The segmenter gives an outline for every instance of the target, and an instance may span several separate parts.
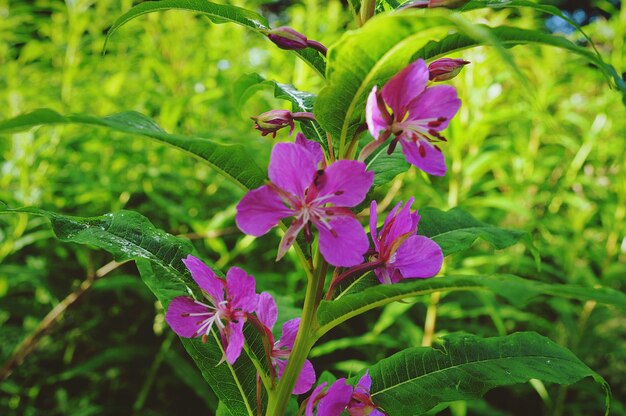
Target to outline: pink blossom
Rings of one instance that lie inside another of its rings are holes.
[[[312,236],[310,224],[314,224],[319,233],[319,247],[324,258],[332,265],[346,267],[361,263],[369,245],[365,232],[354,214],[349,208],[357,205],[363,201],[373,181],[373,172],[366,171],[364,163],[351,160],[339,160],[323,168],[323,152],[319,144],[308,140],[299,132],[295,143],[277,143],[272,150],[268,172],[270,183],[248,192],[237,206],[236,223],[244,233],[256,236],[262,236],[286,217],[295,217],[282,240],[278,251],[277,260],[283,257],[286,252],[293,244],[300,231],[304,230],[305,236],[309,242]]]
[[[346,383],[345,378],[338,379],[324,394],[323,390],[327,383],[322,383],[314,389],[311,395],[308,399],[305,410],[305,416],[313,416],[316,414],[319,416],[340,416],[344,410],[351,416],[386,416],[372,401],[370,396],[371,378],[368,371],[361,378],[354,388]],[[317,405],[317,413],[313,412]]]
[[[271,332],[277,318],[277,309],[275,301],[269,293],[264,292],[259,295],[258,307],[256,312],[260,322],[268,328],[267,332],[270,337],[270,342],[272,346],[271,357],[272,365],[276,368],[279,380],[283,373],[294,345],[300,322],[300,318],[293,319],[284,323],[282,327],[282,336],[278,341],[274,342]],[[316,378],[315,371],[312,364],[309,360],[305,360],[304,365],[297,379],[292,393],[297,395],[307,392],[315,382]]]
[[[416,235],[418,224],[420,218],[417,212],[409,212],[414,199],[412,197],[402,208],[402,201],[396,205],[386,218],[380,232],[377,231],[377,201],[372,201],[370,208],[370,232],[374,246],[375,254],[371,256],[371,261],[381,261],[382,265],[373,270],[381,283],[396,283],[405,278],[426,278],[435,276],[440,270],[443,263],[443,254],[441,248],[433,241],[427,237]]]
[[[190,255],[183,260],[194,280],[202,290],[207,302],[205,303],[186,296],[175,297],[169,305],[166,315],[166,321],[178,336],[187,338],[202,337],[203,343],[207,340],[213,326],[217,328],[221,336],[222,345],[225,351],[225,358],[230,364],[234,363],[241,353],[244,343],[243,328],[247,313],[251,313],[257,308],[258,298],[255,288],[255,280],[242,269],[234,267],[227,272],[226,280],[220,278],[198,258]]]
[[[420,59],[405,68],[388,81],[380,91],[375,86],[368,97],[366,108],[366,121],[370,132],[375,140],[364,147],[359,159],[363,160],[384,143],[392,134],[396,137],[390,142],[389,153],[393,151],[399,141],[407,161],[427,173],[442,177],[446,171],[445,158],[435,143],[447,140],[438,132],[445,129],[459,109],[461,104],[454,87],[445,85],[427,87],[429,79],[429,71],[424,61]]]

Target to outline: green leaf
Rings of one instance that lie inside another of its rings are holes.
[[[311,93],[297,90],[293,85],[279,83],[275,81],[267,80],[256,72],[244,75],[237,80],[234,86],[234,92],[238,99],[239,108],[259,89],[269,86],[273,89],[274,97],[292,102],[292,112],[313,112],[313,108],[316,96]],[[327,148],[326,134],[317,122],[305,120],[300,122],[301,127],[303,132],[307,138],[318,142],[325,148]]]
[[[429,9],[425,11],[407,10],[397,13],[376,16],[361,28],[344,34],[336,44],[332,45],[328,52],[327,85],[319,94],[315,104],[315,114],[320,124],[338,144],[340,154],[344,153],[349,141],[363,122],[365,103],[368,94],[375,85],[382,86],[394,75],[411,62],[419,58],[429,59],[466,48],[488,44],[494,47],[521,79],[525,79],[503,48],[519,44],[534,43],[549,45],[565,49],[580,55],[598,67],[622,92],[626,93],[626,84],[612,67],[604,63],[600,57],[592,51],[578,46],[564,38],[537,31],[506,27],[491,28],[481,25],[474,25],[456,12]],[[440,42],[428,40],[433,39],[444,39]]]
[[[137,112],[125,112],[104,117],[97,117],[86,115],[71,115],[63,116],[50,109],[39,109],[30,113],[24,114],[11,119],[0,122],[0,133],[8,133],[26,130],[32,127],[40,125],[69,124],[85,124],[106,127],[120,132],[149,137],[160,142],[166,143],[200,158],[221,174],[230,179],[244,189],[251,189],[263,185],[266,174],[247,153],[243,146],[236,144],[220,144],[207,139],[195,137],[189,137],[167,133],[162,129],[151,119]]]
[[[545,295],[575,299],[583,301],[593,300],[599,303],[613,305],[626,311],[626,295],[613,289],[602,287],[593,288],[568,285],[549,284],[525,279],[510,275],[495,275],[491,276],[446,276],[427,279],[406,279],[399,283],[387,285],[377,284],[374,278],[369,286],[357,292],[349,292],[332,301],[322,301],[317,313],[317,319],[320,326],[318,332],[319,336],[345,321],[362,313],[395,301],[440,291],[490,291],[504,298],[516,306],[521,307],[537,296]]]
[[[555,47],[567,50],[584,58],[597,67],[607,79],[612,87],[617,87],[626,97],[626,85],[614,68],[610,65],[606,64],[596,52],[577,45],[565,38],[535,30],[506,26],[500,26],[492,28],[482,25],[478,25],[481,30],[488,34],[494,41],[505,47],[527,44],[535,44]],[[437,41],[431,41],[413,55],[412,60],[421,58],[427,60],[435,59],[466,49],[488,44],[486,39],[462,33],[453,33]]]
[[[404,154],[402,153],[401,146],[397,146],[393,153],[390,155],[387,154],[387,146],[382,146],[379,152],[375,153],[367,162],[367,170],[373,171],[375,174],[373,185],[376,186],[381,186],[393,180],[398,175],[408,170],[411,165],[407,162]]]
[[[83,218],[63,215],[35,208],[23,208],[19,209],[0,209],[0,213],[27,213],[46,217],[50,220],[56,236],[62,241],[91,245],[112,253],[117,261],[135,260],[144,282],[166,309],[173,297],[189,295],[189,290],[198,291],[181,260],[192,252],[193,247],[188,241],[179,239],[156,228],[144,217],[132,211],[122,211],[97,217]],[[256,415],[256,369],[250,358],[243,353],[233,366],[224,361],[220,363],[224,354],[219,336],[213,331],[213,339],[204,344],[198,339],[190,339],[180,338],[183,344],[220,400],[236,415]],[[263,351],[259,352],[255,349],[254,356],[263,356]],[[253,348],[259,348],[256,341]]]
[[[135,6],[121,16],[117,18],[107,33],[103,50],[106,50],[106,46],[111,36],[122,26],[128,22],[138,17],[149,13],[158,12],[169,10],[179,10],[197,12],[209,17],[213,23],[235,23],[255,31],[258,33],[263,34],[270,29],[267,19],[261,15],[253,11],[235,6],[223,4],[214,3],[204,0],[162,0],[158,1],[146,1]],[[323,76],[325,72],[325,59],[315,50],[310,48],[306,48],[298,51],[293,51],[298,55],[318,73]]]
[[[68,216],[36,208],[0,209],[0,213],[26,213],[45,217],[50,220],[55,235],[62,241],[90,245],[104,250],[112,254],[116,261],[120,262],[137,259],[144,259],[155,262],[180,274],[184,273],[186,269],[184,265],[180,260],[192,252],[193,248],[190,242],[175,237],[155,228],[144,216],[132,211],[121,211],[96,217],[82,217]]]
[[[431,207],[426,207],[419,210],[420,218],[418,229],[418,234],[426,236],[434,240],[442,249],[445,256],[453,254],[470,248],[477,239],[483,239],[497,249],[503,249],[516,243],[529,234],[522,231],[498,228],[492,225],[480,222],[464,210],[457,207],[445,212]]]
[[[590,376],[605,390],[605,408],[608,415],[611,394],[609,386],[604,379],[588,367],[567,349],[536,333],[530,332],[520,332],[507,336],[482,339],[473,335],[459,334],[447,336],[434,348],[420,347],[408,349],[380,361],[369,369],[372,380],[371,399],[390,416],[399,415],[403,416],[422,414],[442,402],[477,399],[495,387],[523,383],[532,379],[561,384],[572,384]],[[360,377],[354,377],[350,382],[355,382]]]

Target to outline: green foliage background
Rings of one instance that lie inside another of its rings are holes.
[[[521,85],[508,66],[486,47],[463,53],[462,57],[472,62],[454,81],[464,105],[447,132],[446,154],[451,172],[444,178],[429,178],[412,169],[396,178],[389,187],[375,188],[375,198],[392,203],[415,195],[416,205],[446,209],[460,205],[484,222],[528,231],[541,257],[539,269],[531,248],[522,244],[497,252],[480,243],[446,261],[445,270],[460,274],[512,273],[538,281],[592,286],[598,283],[624,291],[626,284],[626,120],[620,94],[607,88],[601,74],[573,55],[555,49],[530,46],[510,49],[530,88]],[[244,144],[262,167],[266,165],[272,142],[256,133],[248,117],[273,108],[289,108],[288,102],[276,100],[268,87],[243,103],[232,84],[250,71],[313,92],[322,84],[315,73],[291,54],[278,49],[261,36],[232,25],[216,25],[191,13],[174,12],[146,15],[124,26],[110,41],[106,55],[101,55],[106,29],[133,4],[127,0],[0,1],[0,120],[41,107],[50,107],[60,112],[100,115],[135,109],[155,119],[167,131]],[[255,240],[239,233],[234,224],[235,206],[243,192],[188,155],[155,142],[88,126],[60,126],[0,137],[0,199],[10,207],[35,206],[62,213],[89,216],[125,209],[137,210],[163,230],[190,238],[199,253],[220,268],[241,265],[257,277],[258,287],[279,296],[282,320],[297,315],[305,281],[292,258],[274,264],[278,233]],[[164,321],[163,310],[137,276],[136,267],[128,263],[95,283],[0,387],[0,413],[17,415],[178,414],[194,410],[214,414],[218,402]],[[437,311],[436,334],[461,331],[490,336],[532,329],[571,349],[580,359],[604,377],[614,389],[613,414],[626,414],[626,322],[617,309],[554,298],[540,298],[521,310],[490,294],[452,293],[441,297],[421,297],[417,303],[396,303],[368,313],[327,334],[311,354],[318,373],[352,374],[406,347],[422,345],[426,313]],[[4,363],[46,314],[112,258],[103,252],[56,241],[45,219],[21,215],[0,217],[0,361]],[[492,391],[481,401],[454,404],[446,413],[456,415],[544,414],[561,415],[601,414],[603,394],[590,380],[568,388],[537,383]],[[260,9],[273,25],[286,24],[329,46],[353,22],[349,11],[337,1],[306,1],[292,5],[240,2],[240,6]],[[613,17],[600,19],[585,28],[609,64],[625,69],[626,10],[600,3]],[[533,28],[543,27],[543,16],[523,11],[473,11],[473,18]]]

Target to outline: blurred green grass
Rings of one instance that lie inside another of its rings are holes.
[[[592,286],[599,283],[622,291],[626,286],[626,121],[619,94],[608,89],[600,73],[572,55],[550,48],[518,47],[509,50],[533,89],[524,89],[497,55],[483,47],[462,54],[472,62],[454,82],[465,104],[447,133],[446,153],[451,170],[445,178],[428,178],[412,169],[374,192],[378,200],[417,198],[414,206],[463,207],[484,222],[530,231],[542,259],[538,270],[530,250],[521,245],[496,253],[481,244],[446,261],[446,269],[461,273],[512,273],[536,280]],[[231,86],[241,75],[252,72],[310,91],[317,91],[322,82],[302,63],[257,35],[231,25],[214,25],[207,19],[182,12],[154,13],[131,22],[113,37],[104,56],[100,55],[107,27],[133,4],[128,0],[0,1],[0,120],[43,106],[66,112],[102,115],[133,109],[153,117],[165,130],[245,144],[263,167],[267,162],[271,141],[256,134],[248,117],[273,108],[289,108],[264,90],[239,108]],[[200,254],[222,268],[237,264],[256,275],[259,288],[281,296],[282,313],[291,317],[301,299],[304,280],[291,259],[274,264],[277,233],[256,241],[239,233],[234,224],[234,208],[242,192],[191,157],[157,143],[93,128],[60,125],[0,138],[0,200],[13,207],[29,205],[84,216],[133,208],[170,233],[190,237]],[[0,413],[28,415],[85,414],[174,414],[195,410],[214,413],[217,403],[177,341],[166,334],[162,309],[137,279],[134,266],[126,265],[96,283],[6,381],[0,382]],[[626,400],[626,322],[620,312],[596,305],[544,298],[519,311],[494,296],[457,293],[443,296],[437,308],[437,333],[467,331],[485,336],[533,329],[572,349],[614,387],[614,414],[626,414],[622,401]],[[80,284],[88,274],[110,261],[107,254],[56,241],[44,220],[22,216],[0,216],[0,358],[3,363],[46,314]],[[421,344],[429,297],[412,304],[395,304],[369,313],[327,335],[312,353],[316,369],[352,373],[407,346]],[[485,400],[452,406],[450,414],[533,414],[590,415],[602,408],[601,392],[591,383],[584,382],[568,389],[547,385],[548,400],[527,385],[490,393]],[[250,2],[238,4],[249,8],[260,7],[273,24],[289,24],[314,39],[332,45],[352,17],[336,0],[320,3],[308,0],[288,7]],[[585,27],[607,60],[624,70],[626,11],[622,9]],[[542,16],[504,10],[475,13],[475,17],[491,23],[543,27]]]

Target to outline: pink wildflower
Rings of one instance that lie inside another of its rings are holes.
[[[381,261],[382,265],[373,270],[381,283],[396,283],[405,278],[426,278],[435,276],[440,270],[443,263],[443,254],[441,248],[432,240],[424,236],[416,235],[418,224],[420,218],[417,212],[409,212],[414,199],[412,197],[402,208],[402,201],[396,205],[386,218],[380,232],[377,232],[377,205],[376,201],[372,201],[370,209],[370,233],[373,241],[375,254],[371,256],[371,261]]]
[[[178,336],[188,338],[201,337],[205,343],[213,326],[217,327],[220,334],[226,360],[231,364],[235,362],[242,350],[244,342],[243,327],[247,314],[252,312],[257,308],[258,298],[255,289],[255,280],[242,269],[234,267],[229,270],[225,280],[220,278],[198,258],[190,255],[182,261],[189,270],[194,280],[202,290],[204,295],[208,302],[206,303],[184,296],[175,297],[170,304],[166,314],[166,321]]]
[[[280,243],[277,260],[283,257],[286,252],[293,244],[299,232],[304,229],[305,237],[310,241],[311,237],[310,222],[316,227],[319,233],[319,245],[322,256],[332,265],[346,267],[361,263],[369,245],[364,231],[355,215],[349,208],[357,205],[362,202],[372,184],[374,174],[365,170],[365,163],[351,160],[341,160],[322,168],[323,154],[321,147],[318,143],[305,139],[303,134],[299,133],[295,143],[277,143],[272,150],[268,172],[270,183],[248,192],[237,206],[236,223],[244,233],[256,236],[264,235],[280,221],[288,217],[295,217]]]
[[[429,174],[443,176],[446,171],[445,159],[442,152],[434,143],[446,140],[439,132],[446,128],[459,109],[461,104],[454,87],[445,85],[426,87],[429,80],[429,71],[424,61],[420,59],[405,68],[388,81],[381,91],[375,86],[368,97],[366,108],[366,122],[374,140],[364,148],[359,159],[364,160],[377,148],[385,143],[391,134],[396,135],[390,144],[389,153],[393,152],[397,143],[400,142],[407,161]]]

